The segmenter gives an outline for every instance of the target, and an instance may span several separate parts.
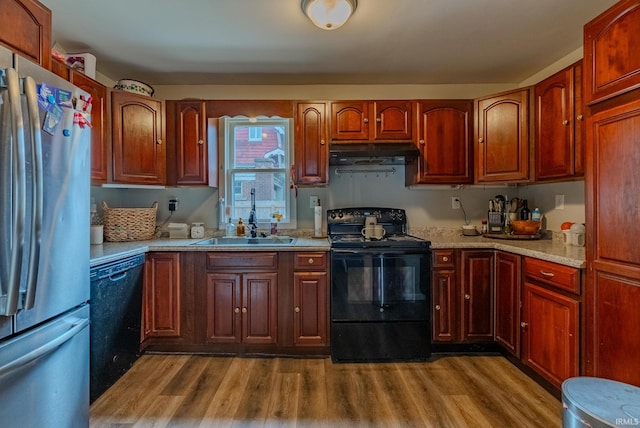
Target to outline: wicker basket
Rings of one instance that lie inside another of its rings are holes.
[[[103,200],[104,224],[104,240],[113,242],[148,240],[154,237],[156,225],[156,218],[158,203],[155,201],[151,208],[110,208]]]

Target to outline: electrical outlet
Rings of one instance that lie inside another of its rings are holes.
[[[555,195],[555,209],[562,210],[566,209],[565,208],[564,196],[563,194],[561,195]]]
[[[452,209],[461,209],[461,204],[460,197],[456,196],[453,196],[451,201],[452,205]]]
[[[170,212],[172,212],[176,211],[177,207],[179,202],[177,198],[170,198],[169,201],[169,206],[168,208]]]
[[[310,196],[310,208],[314,208],[318,203],[318,196]]]

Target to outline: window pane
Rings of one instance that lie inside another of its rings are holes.
[[[234,168],[286,168],[285,163],[285,126],[256,126],[242,125],[234,127],[234,136],[232,156],[232,164]],[[261,133],[261,139],[255,139],[257,131]]]
[[[285,172],[279,171],[275,172],[259,172],[255,173],[237,172],[232,172],[231,179],[235,190],[232,204],[233,218],[242,218],[246,224],[251,210],[251,189],[255,187],[256,213],[258,221],[262,223],[270,222],[272,217],[273,213],[278,212],[284,215],[281,222],[288,221],[287,217],[286,200],[287,192],[285,178]]]

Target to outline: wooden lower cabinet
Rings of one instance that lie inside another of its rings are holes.
[[[461,254],[462,268],[462,300],[461,337],[462,341],[493,341],[494,330],[493,325],[494,254],[494,250],[479,250],[475,251],[463,250]]]
[[[328,292],[327,253],[321,252],[298,252],[294,256],[293,291],[293,340],[294,346],[328,346]]]
[[[181,333],[180,268],[180,254],[173,252],[157,252],[148,254],[145,264],[143,294],[142,329],[142,340],[155,337],[179,337]]]
[[[521,284],[521,256],[514,254],[501,251],[496,251],[495,266],[495,340],[502,348],[516,357],[520,357],[520,332]]]

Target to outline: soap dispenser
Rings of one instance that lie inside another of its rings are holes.
[[[244,237],[245,235],[245,227],[241,217],[239,220],[236,229],[236,233],[238,237]]]

